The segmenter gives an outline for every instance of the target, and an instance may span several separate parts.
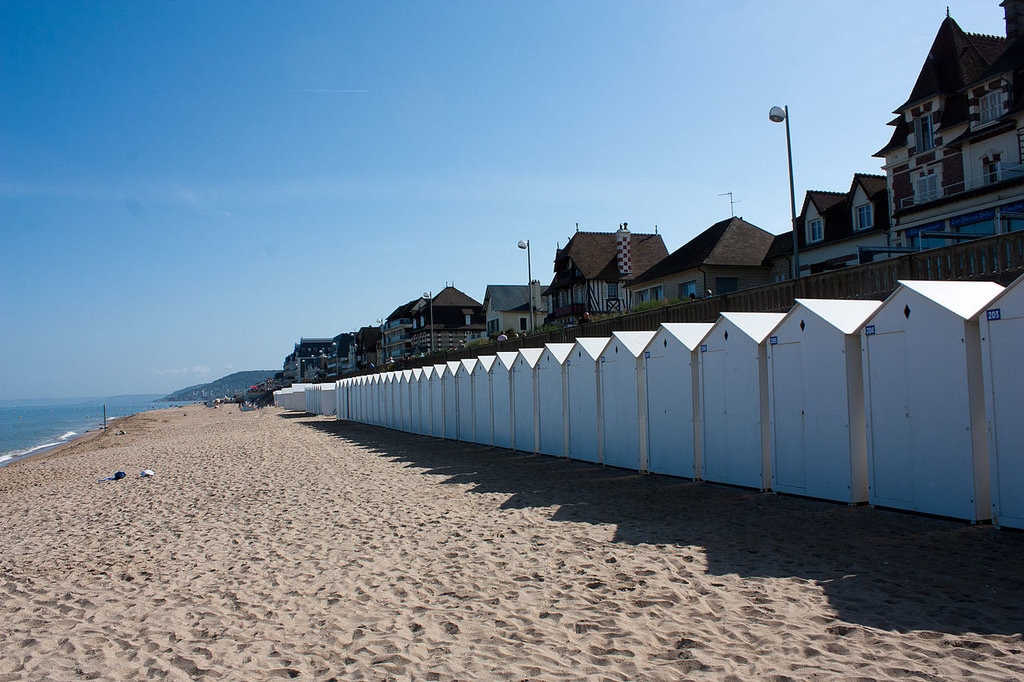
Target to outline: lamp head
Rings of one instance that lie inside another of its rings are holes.
[[[777,106],[773,106],[769,112],[769,119],[773,122],[780,123],[786,120],[787,116],[786,110],[782,107]]]
[[[527,249],[529,245],[528,240],[520,240],[518,243],[518,248],[523,249]]]

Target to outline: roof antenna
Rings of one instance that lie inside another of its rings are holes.
[[[738,201],[734,201],[733,197],[733,193],[732,191],[724,193],[718,195],[721,196],[727,196],[729,197],[731,217],[735,217],[734,204],[737,203],[742,203]]]
[[[575,225],[576,229],[576,232],[579,232],[579,224],[577,221]]]
[[[946,17],[949,18],[950,18],[950,8],[947,4],[946,12],[947,11]]]
[[[658,226],[657,223],[654,227],[654,232],[656,236],[658,233]]]

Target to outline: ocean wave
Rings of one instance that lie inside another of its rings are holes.
[[[75,431],[67,431],[59,437],[59,441],[65,441],[79,434]]]
[[[7,452],[0,455],[0,464],[5,464],[14,459],[20,459],[39,452],[54,448],[63,444],[65,444],[61,441],[40,444],[24,450]]]

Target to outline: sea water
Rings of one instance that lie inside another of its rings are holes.
[[[47,450],[81,436],[86,432],[102,428],[105,408],[108,427],[111,420],[141,412],[178,406],[184,403],[156,402],[162,395],[132,395],[106,398],[51,400],[0,400],[0,466],[19,458]]]

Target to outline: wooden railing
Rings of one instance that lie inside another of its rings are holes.
[[[787,312],[798,298],[885,299],[897,288],[899,280],[987,280],[1006,285],[1024,273],[1024,231],[979,239],[947,247],[903,255],[875,262],[731,293],[613,317],[580,325],[438,353],[418,358],[406,358],[400,363],[361,372],[367,373],[419,367],[527,347],[540,347],[547,343],[574,342],[576,338],[610,336],[613,331],[637,331],[656,330],[662,322],[715,322],[721,312]]]

